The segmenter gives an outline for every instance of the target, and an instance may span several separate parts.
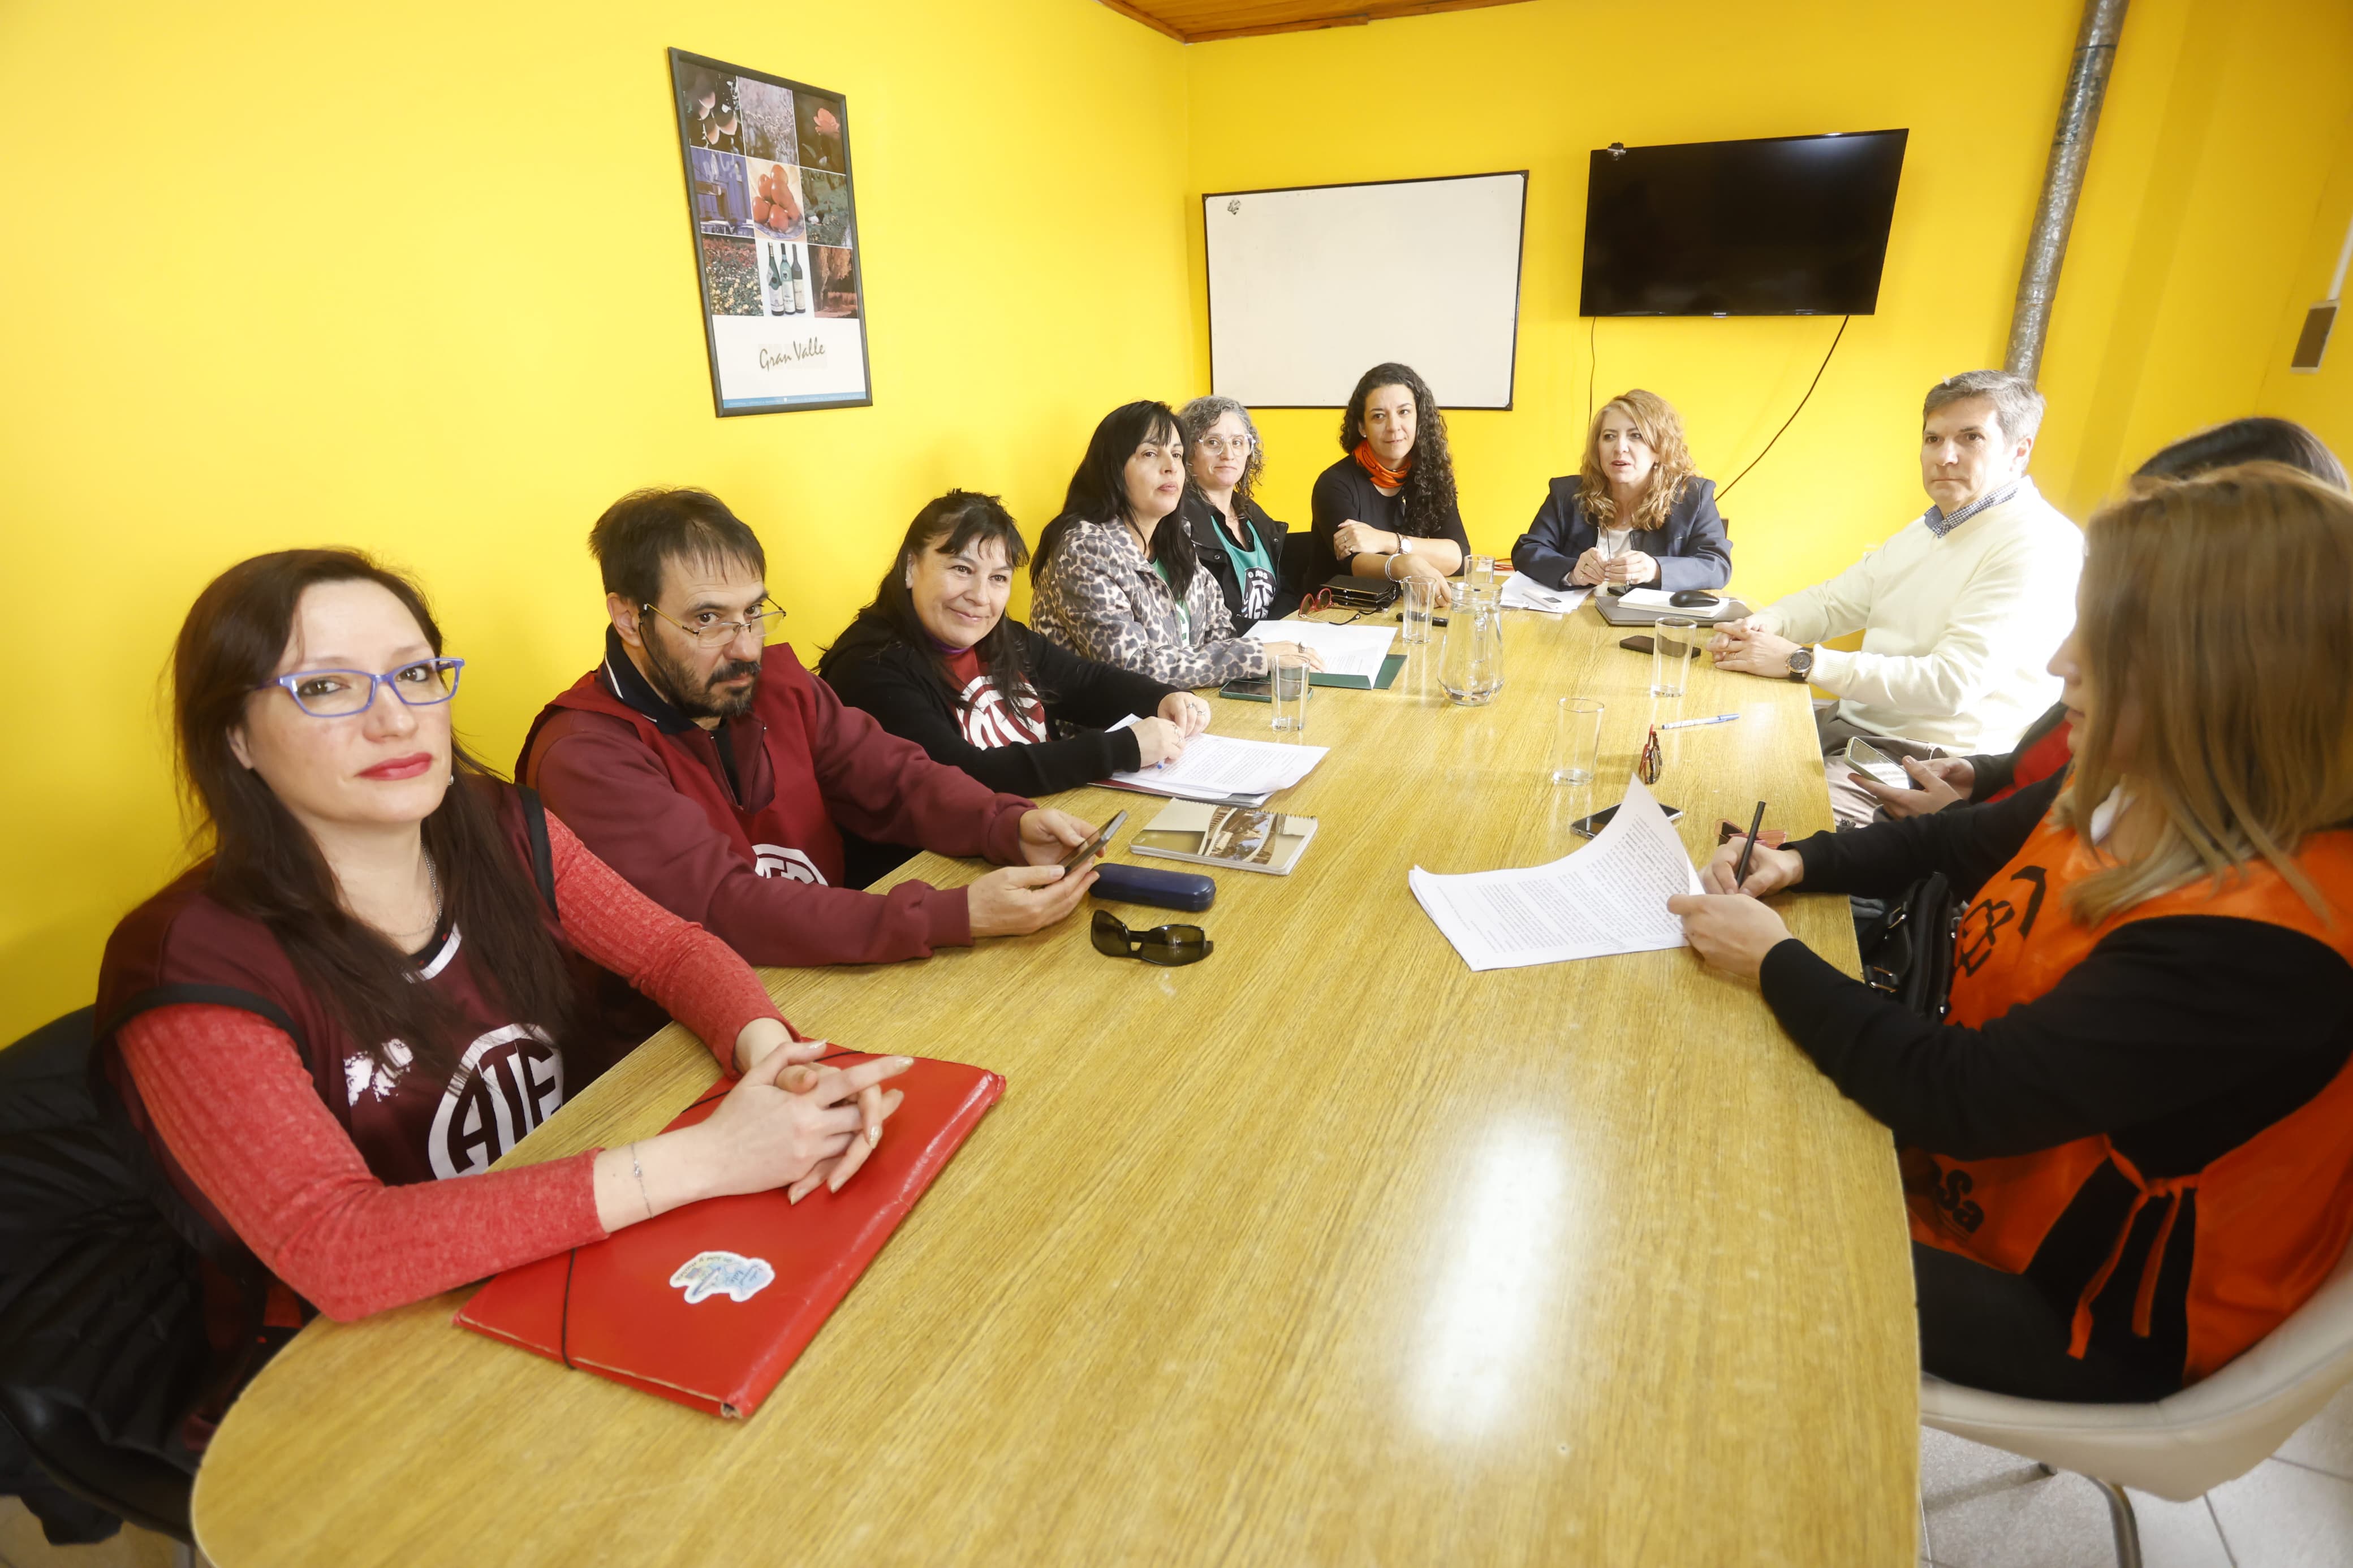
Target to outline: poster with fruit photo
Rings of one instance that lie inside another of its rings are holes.
[[[669,58],[715,408],[719,416],[872,404],[846,100],[837,93],[672,48]]]

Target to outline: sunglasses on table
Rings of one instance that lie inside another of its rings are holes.
[[[1366,600],[1359,601],[1335,595],[1334,590],[1327,586],[1303,596],[1298,612],[1303,616],[1335,610],[1352,611],[1346,620],[1334,624],[1345,625],[1353,622],[1377,606]]]
[[[1117,916],[1106,910],[1097,910],[1092,916],[1092,941],[1097,951],[1112,957],[1136,957],[1146,963],[1162,966],[1179,966],[1202,961],[1213,952],[1214,944],[1200,927],[1190,925],[1166,925],[1138,932],[1130,931]]]

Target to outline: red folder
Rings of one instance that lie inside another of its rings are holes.
[[[500,1274],[455,1315],[457,1324],[629,1385],[732,1418],[748,1417],[787,1369],[1004,1089],[1004,1079],[983,1068],[921,1058],[890,1084],[906,1096],[867,1162],[837,1194],[820,1185],[796,1206],[779,1190],[705,1200],[624,1228],[606,1239]],[[670,1124],[672,1129],[702,1121],[733,1084],[719,1084]],[[871,1058],[839,1052],[823,1059],[844,1068]]]

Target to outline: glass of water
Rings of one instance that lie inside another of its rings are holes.
[[[1549,779],[1555,784],[1585,785],[1592,784],[1598,771],[1599,745],[1605,705],[1598,700],[1582,697],[1566,697],[1558,699],[1549,766]]]
[[[1696,647],[1696,622],[1687,617],[1662,617],[1653,626],[1651,695],[1662,698],[1680,698],[1684,692],[1689,650]]]
[[[1468,558],[1463,573],[1465,580],[1475,592],[1483,593],[1492,592],[1495,584],[1495,562],[1493,557],[1486,555],[1472,555]]]
[[[1423,645],[1429,642],[1431,619],[1444,588],[1438,579],[1415,575],[1403,579],[1400,615],[1400,639],[1407,645]]]
[[[1310,667],[1303,655],[1293,653],[1271,656],[1268,669],[1272,707],[1271,727],[1290,739],[1303,739],[1306,719],[1306,706],[1312,689]]]

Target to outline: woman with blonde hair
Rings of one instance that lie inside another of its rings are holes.
[[[1672,406],[1654,394],[1636,388],[1611,399],[1591,421],[1579,474],[1554,479],[1532,524],[1513,547],[1513,563],[1535,580],[1554,588],[1609,584],[1616,592],[1644,584],[1670,591],[1720,588],[1731,578],[1730,545],[1715,503],[1715,486],[1694,471],[1680,420]]]
[[[2009,797],[1757,851],[1736,889],[1733,846],[1705,869],[1708,894],[1670,900],[1709,964],[1757,982],[1784,1027],[1841,1089],[1895,1131],[1911,1220],[1924,1368],[1950,1380],[2021,1396],[2077,1402],[2147,1402],[2205,1377],[2271,1332],[2330,1275],[2353,1228],[2353,683],[2327,676],[2353,661],[2353,496],[2283,465],[2260,461],[2126,494],[2092,519],[2074,631],[2052,661],[2073,725],[2074,766]],[[1934,1020],[1845,975],[1794,938],[1763,898],[1787,888],[1891,897],[1934,872],[1970,900],[1958,929],[1948,1010]]]

